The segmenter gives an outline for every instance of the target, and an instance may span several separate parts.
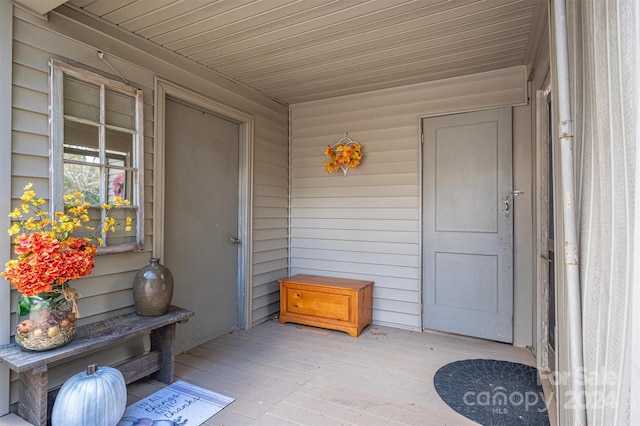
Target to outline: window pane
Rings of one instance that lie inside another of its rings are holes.
[[[85,197],[85,201],[93,205],[100,205],[100,166],[93,166],[69,163],[64,163],[64,195],[72,195],[78,192],[83,193]]]
[[[132,192],[132,171],[123,170],[123,168],[129,168],[133,166],[132,162],[134,135],[113,130],[114,129],[107,129],[106,134],[106,157],[108,185],[108,199],[110,202],[114,201],[114,197],[117,196],[127,199],[135,204]]]
[[[132,187],[133,183],[131,171],[125,171],[117,169],[108,169],[108,201],[113,202],[116,196],[128,200],[134,205],[135,201],[132,192]]]
[[[107,89],[105,93],[105,105],[106,111],[105,120],[106,124],[113,125],[120,127],[135,130],[135,98]]]
[[[99,207],[93,207],[89,209],[89,215],[90,221],[85,223],[83,228],[74,231],[74,237],[102,237],[106,246],[124,243],[131,243],[136,242],[136,221],[137,209],[131,208],[110,209],[108,216],[115,219],[115,225],[113,230],[109,230],[106,234],[102,235],[102,209]],[[129,221],[126,220],[129,216]]]
[[[121,208],[117,209],[111,209],[108,215],[116,220],[115,231],[109,231],[106,235],[107,245],[111,245],[136,242],[136,224],[137,208]],[[131,221],[127,222],[127,217],[129,217]],[[126,227],[130,227],[128,231]]]
[[[100,90],[99,86],[86,82],[80,81],[65,74],[63,82],[64,86],[63,92],[64,96],[64,114],[87,119],[96,122],[100,122]]]
[[[132,167],[131,160],[133,152],[134,135],[117,131],[110,129],[106,129],[106,148],[107,164],[113,166]]]
[[[65,120],[65,125],[64,130],[65,140],[63,152],[64,164],[64,195],[70,195],[80,191],[85,194],[86,201],[96,205],[100,204],[100,166],[98,144],[98,128],[96,127]]]
[[[85,151],[89,152],[91,150],[95,152],[97,157],[98,157],[97,153],[99,148],[98,137],[99,139],[99,131],[98,127],[66,120],[65,119],[64,128],[64,143],[65,147],[72,146],[84,147]]]
[[[100,236],[100,226],[102,222],[101,209],[98,205],[97,207],[91,207],[88,212],[90,221],[84,223],[83,228],[74,230],[73,236],[77,237],[95,237]]]

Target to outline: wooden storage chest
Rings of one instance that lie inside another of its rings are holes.
[[[364,327],[372,323],[372,297],[373,281],[366,281],[310,275],[299,274],[280,280],[280,303],[281,307],[279,319],[280,323],[290,322],[347,332],[350,336],[357,337]]]

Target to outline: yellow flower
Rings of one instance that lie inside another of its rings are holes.
[[[126,225],[131,225],[132,223],[132,219],[131,217],[127,217],[126,220]]]
[[[76,230],[82,228],[92,220],[89,213],[93,207],[89,203],[84,201],[84,196],[80,192],[64,196],[65,202],[65,210],[58,212],[53,212],[52,218],[42,207],[46,202],[44,198],[36,198],[36,191],[32,189],[32,184],[28,184],[25,188],[21,198],[22,203],[8,214],[11,219],[10,226],[7,232],[11,236],[16,247],[22,247],[23,242],[36,243],[33,247],[16,249],[17,259],[6,264],[15,276],[19,268],[27,267],[41,268],[40,262],[36,262],[32,265],[28,265],[30,254],[34,251],[41,251],[46,255],[56,248],[47,241],[56,241],[60,248],[66,249],[85,250],[92,259],[97,250],[97,242],[100,246],[105,244],[104,237],[95,234],[101,228],[86,226],[88,231],[93,231],[89,237],[83,236],[75,239],[71,234]],[[103,216],[101,224],[103,234],[116,231],[116,219],[110,217],[107,211]],[[29,284],[39,285],[46,284],[42,275],[35,273],[30,279]],[[60,279],[68,279],[64,274],[70,271],[56,266],[55,274],[59,274]],[[123,205],[129,205],[129,201],[118,197],[117,203]],[[102,206],[106,211],[113,207],[115,203],[107,203]],[[70,263],[77,262],[79,258],[76,255],[75,260],[69,258]],[[79,240],[84,240],[87,244],[78,244]],[[131,225],[130,217],[126,224]],[[132,229],[128,225],[127,232]],[[58,285],[57,281],[53,281],[54,285]]]
[[[104,221],[103,226],[101,233],[103,235],[107,233],[111,228],[112,232],[116,231],[115,230],[114,228],[115,220],[115,219],[107,217]]]
[[[20,225],[17,223],[15,223],[11,225],[11,226],[7,231],[10,236],[19,234],[21,229]]]
[[[102,205],[101,208],[107,210],[111,209],[111,205],[105,203],[105,204]]]
[[[24,192],[20,199],[25,202],[29,202],[35,197],[36,193],[34,190],[29,189]]]
[[[60,228],[63,232],[68,232],[72,231],[74,227],[73,223],[69,222],[63,222],[65,223],[61,223]]]
[[[126,226],[125,229],[126,232],[130,232],[132,228],[131,226]]]
[[[23,224],[24,227],[29,230],[34,230],[38,227],[37,226],[33,217],[29,217]]]
[[[130,206],[131,204],[131,202],[129,200],[125,199],[123,203],[124,206]]]

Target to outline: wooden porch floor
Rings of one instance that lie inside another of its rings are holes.
[[[345,333],[292,324],[279,324],[275,319],[248,330],[233,331],[178,356],[176,360],[176,378],[233,397],[235,401],[205,423],[210,426],[275,425],[279,426],[296,425],[312,426],[353,425],[471,425],[475,423],[456,413],[439,398],[433,385],[433,376],[440,367],[452,361],[475,358],[490,358],[535,365],[534,358],[528,349],[477,339],[429,332],[421,333],[380,326],[368,326],[357,339]],[[163,384],[148,380],[129,385],[129,404],[156,391]]]

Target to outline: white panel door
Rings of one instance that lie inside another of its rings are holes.
[[[424,326],[428,328],[505,342],[512,342],[513,291],[512,256],[513,245],[512,182],[512,143],[511,108],[498,109],[424,119],[423,180],[423,268]]]
[[[238,244],[231,240],[238,237],[239,159],[239,125],[191,106],[167,98],[165,118],[165,184],[164,263],[172,271],[175,282],[173,304],[195,311],[196,315],[186,324],[179,326],[176,347],[183,349],[188,349],[237,328],[238,318]]]

